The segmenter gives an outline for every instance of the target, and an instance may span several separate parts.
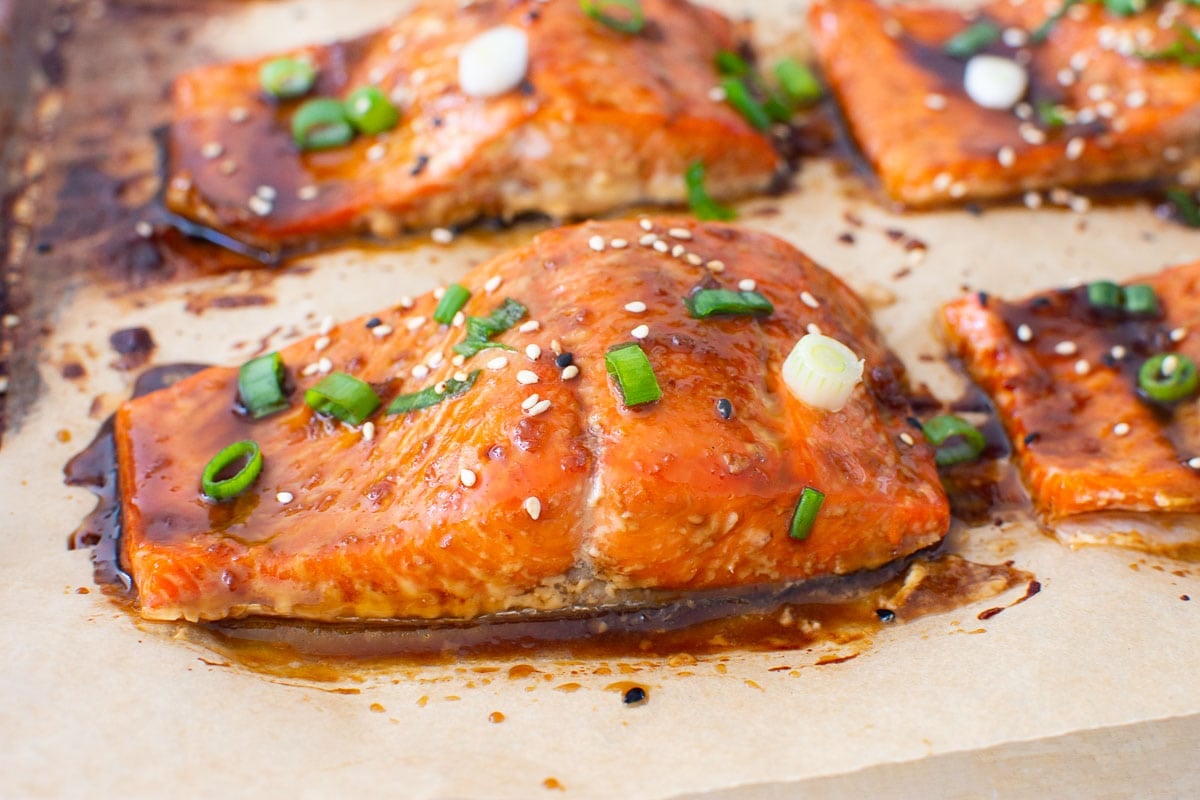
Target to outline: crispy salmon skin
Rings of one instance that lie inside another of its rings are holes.
[[[352,42],[310,47],[261,59],[206,67],[181,75],[173,85],[167,204],[173,211],[252,245],[273,250],[362,234],[388,238],[407,230],[464,224],[483,216],[515,217],[528,211],[575,219],[637,202],[678,203],[686,201],[685,171],[695,161],[706,165],[708,192],[723,199],[766,189],[783,165],[770,142],[728,105],[709,96],[718,79],[715,55],[740,46],[738,30],[719,13],[679,0],[644,0],[645,28],[638,34],[621,33],[586,16],[577,2],[457,2],[425,0],[391,26]],[[395,129],[329,150],[301,152],[293,141],[290,122],[301,100],[279,103],[268,99],[260,85],[259,67],[280,55],[307,60],[319,69],[311,95],[340,98],[365,85],[377,86],[395,102],[401,116]],[[529,55],[527,75],[517,87],[493,97],[468,96],[459,85],[458,57],[467,41],[498,26],[511,26],[527,34]]]
[[[1183,369],[1181,357],[1200,362],[1200,261],[1168,270],[1131,283],[1153,288],[1160,312],[1141,314],[1098,308],[1089,298],[1089,286],[1055,290],[1018,302],[971,294],[944,307],[943,314],[951,342],[973,378],[992,396],[1012,442],[1013,451],[1037,510],[1050,526],[1074,541],[1112,541],[1152,549],[1194,548],[1200,541],[1200,418],[1194,393],[1177,403],[1152,402],[1139,387],[1139,372],[1148,360],[1159,354],[1176,355],[1176,370]]]
[[[1200,151],[1200,68],[1163,56],[1185,36],[1180,26],[1200,27],[1200,9],[1181,3],[1151,3],[1149,9],[1125,18],[1113,15],[1100,3],[1077,3],[1047,27],[1044,42],[1036,35],[1057,6],[1019,0],[996,0],[969,14],[928,4],[879,5],[873,0],[820,0],[811,8],[809,21],[822,69],[842,108],[851,133],[890,198],[910,208],[924,208],[967,200],[1025,196],[1029,205],[1040,205],[1049,189],[1054,202],[1082,204],[1067,188],[1152,181],[1175,182]],[[970,98],[963,86],[968,57],[950,55],[945,49],[955,37],[983,23],[991,25],[995,38],[978,52],[1024,63],[1029,87],[1013,108],[985,108]]]
[[[862,302],[840,281],[779,239],[737,227],[684,220],[591,223],[541,234],[530,245],[481,264],[460,282],[471,294],[456,325],[432,321],[439,300],[431,295],[332,327],[322,339],[303,340],[281,351],[293,389],[288,409],[255,422],[234,412],[238,368],[216,367],[122,405],[115,422],[123,514],[123,563],[133,577],[144,617],[210,619],[257,614],[324,620],[375,618],[468,618],[509,609],[544,610],[609,603],[661,593],[772,585],[869,569],[938,542],[948,529],[948,507],[927,442],[911,437],[903,368],[878,335]],[[812,325],[845,343],[866,361],[865,378],[839,412],[804,405],[783,385],[780,364]],[[377,389],[385,405],[365,425],[349,426],[315,413],[302,398],[329,371],[350,373]],[[204,465],[221,447],[247,438],[259,443],[266,465],[249,491],[224,503],[209,502],[199,491]],[[609,347],[635,341],[642,348],[661,388],[661,400],[627,407],[605,364]],[[775,306],[771,315],[693,318],[682,300],[699,286],[735,289],[748,279]],[[490,316],[508,298],[528,312],[493,340],[512,349],[488,349],[454,363],[470,318]],[[425,409],[397,415],[383,410],[397,396],[466,377],[479,370],[472,387]],[[808,538],[789,536],[793,513],[806,486],[826,494]]]

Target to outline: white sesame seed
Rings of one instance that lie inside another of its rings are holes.
[[[1200,456],[1189,458],[1189,460],[1186,463],[1189,468],[1200,470]]]
[[[641,236],[638,240],[639,245],[649,247],[654,245],[658,240],[657,234],[648,233]]]
[[[267,216],[272,212],[273,206],[271,202],[257,195],[255,195],[248,200],[247,205],[250,210],[255,214],[259,216]]]
[[[454,233],[449,229],[442,227],[437,227],[432,230],[430,235],[433,241],[438,244],[448,244],[452,242],[454,238]]]
[[[205,159],[212,160],[218,158],[223,155],[225,150],[223,145],[218,142],[206,142],[201,149],[201,154]]]
[[[673,257],[677,258],[681,257],[687,252],[685,247],[681,244],[677,244],[672,247],[670,252]]]
[[[703,258],[695,253],[688,253],[684,259],[691,265],[696,266],[700,266],[703,262]]]
[[[540,346],[534,343],[528,344],[525,349],[526,358],[532,361],[536,361],[540,358],[542,351]]]
[[[330,359],[326,357],[323,357],[317,361],[317,371],[322,374],[329,373],[332,369],[332,363]]]
[[[497,275],[489,278],[484,285],[484,289],[486,293],[492,293],[498,289],[503,280],[502,276]]]
[[[598,235],[594,235],[589,239],[588,244],[589,248],[594,251],[601,252],[605,249],[605,241],[603,237]]]
[[[1005,168],[1011,168],[1015,162],[1015,152],[1012,147],[1004,146],[1006,147],[1001,147],[997,153],[997,159],[1001,166]]]
[[[537,393],[532,393],[522,402],[521,406],[523,410],[527,411],[539,402],[541,398]]]
[[[518,327],[518,332],[527,333],[535,332],[540,329],[540,323],[536,320],[530,320],[523,323]]]
[[[399,306],[403,309],[411,309],[415,304],[414,300],[409,296],[405,295],[400,298],[399,302]]]
[[[801,292],[800,299],[807,306],[814,309],[819,308],[820,304],[812,294],[806,290]]]
[[[277,196],[277,191],[273,186],[267,185],[259,185],[255,191],[255,195],[269,201],[273,201]]]
[[[135,233],[142,238],[150,238],[154,234],[154,229],[151,223],[142,219],[134,226]]]
[[[1085,145],[1085,140],[1081,137],[1076,136],[1070,139],[1067,144],[1065,150],[1065,155],[1068,160],[1076,160],[1082,155]]]
[[[647,307],[645,303],[641,301],[633,301],[625,304],[624,308],[627,312],[634,313],[642,313],[646,311]]]
[[[385,324],[381,324],[371,329],[373,335],[377,338],[383,338],[389,335],[393,330],[391,326]]]
[[[952,198],[959,199],[965,196],[967,192],[967,187],[965,182],[961,181],[957,181],[951,185],[948,193]]]
[[[276,495],[276,500],[281,504],[286,505],[290,503],[294,500],[294,496],[291,492],[285,491],[279,491]]]
[[[1057,81],[1061,86],[1066,87],[1073,85],[1076,81],[1076,75],[1075,71],[1069,68],[1062,68],[1056,73]]]
[[[1160,366],[1160,372],[1164,378],[1170,378],[1177,370],[1179,362],[1178,357],[1171,353],[1164,358]]]
[[[1169,338],[1173,343],[1178,343],[1184,340],[1188,334],[1187,328],[1181,327],[1173,328],[1169,333]]]
[[[631,330],[631,336],[637,339],[645,339],[649,334],[649,327],[644,324],[638,326]]]
[[[740,291],[748,292],[756,290],[756,281],[752,279],[743,279],[738,282],[738,287]]]
[[[445,295],[446,289],[443,285],[435,288],[432,294],[435,299],[441,300]]]
[[[1144,90],[1134,90],[1127,94],[1125,100],[1126,106],[1132,109],[1140,108],[1146,103],[1148,96]]]
[[[651,220],[644,217],[639,219],[639,225],[641,229],[648,232],[653,230],[653,224]]]
[[[318,332],[323,335],[328,334],[332,331],[335,323],[332,316],[327,315],[322,320],[318,328]]]
[[[486,367],[490,370],[497,371],[501,370],[507,367],[508,363],[508,359],[503,356],[498,356],[491,359],[486,363]]]
[[[318,352],[322,351],[330,345],[331,341],[330,337],[326,336],[321,336],[314,341],[314,350]]]
[[[451,360],[451,362],[454,366],[459,367],[464,366],[466,358],[463,354],[456,354]]]
[[[425,322],[426,318],[422,316],[418,316],[408,319],[405,323],[405,327],[410,331],[414,331],[421,327]]]
[[[306,185],[297,190],[297,198],[304,201],[310,201],[317,198],[319,194],[319,188],[314,185]]]
[[[1037,191],[1029,191],[1024,194],[1023,201],[1025,206],[1030,209],[1036,209],[1041,207],[1043,202],[1042,196]]]
[[[1083,51],[1080,51],[1073,54],[1070,58],[1069,62],[1071,69],[1081,72],[1086,68],[1090,60],[1090,58],[1087,53]]]
[[[661,253],[667,253],[671,247],[664,240],[658,239],[652,245],[655,250]]]
[[[620,238],[615,238],[609,241],[609,246],[614,249],[623,249],[627,248],[629,243],[626,239]]]
[[[411,368],[410,373],[413,378],[419,379],[423,379],[429,375],[430,371],[429,367],[423,364],[417,364]]]
[[[362,438],[366,441],[373,441],[375,434],[375,423],[368,421],[363,423],[361,431]]]
[[[1074,372],[1080,376],[1086,376],[1090,371],[1090,363],[1085,359],[1078,359],[1074,365]]]
[[[567,381],[574,379],[579,375],[579,370],[578,366],[571,364],[566,367],[562,370],[561,377],[562,380]]]
[[[441,365],[445,360],[444,355],[439,351],[434,351],[427,355],[425,363],[431,368],[435,368]]]
[[[318,367],[317,363],[310,363],[305,366],[301,371],[301,375],[307,377],[316,374]]]
[[[563,351],[561,343],[557,338],[551,340],[550,346],[552,351],[557,355],[561,355]]]
[[[460,382],[465,381],[469,379],[469,374],[465,372],[461,371],[457,371],[452,375],[453,380]]]
[[[1121,437],[1126,436],[1130,431],[1130,424],[1123,422],[1121,422],[1114,425],[1111,432],[1116,436]]]
[[[1049,198],[1052,203],[1056,205],[1064,206],[1068,206],[1072,197],[1072,193],[1064,188],[1059,187],[1051,190],[1049,194]]]
[[[1075,117],[1076,122],[1083,125],[1090,124],[1096,120],[1097,115],[1094,109],[1087,107],[1077,110]]]
[[[462,327],[465,323],[466,315],[461,311],[457,311],[452,319],[451,324],[452,327]]]
[[[1081,195],[1076,195],[1071,198],[1069,205],[1072,211],[1079,214],[1087,213],[1091,208],[1091,202],[1089,198]]]
[[[1124,359],[1127,354],[1127,351],[1125,347],[1120,345],[1114,345],[1109,352],[1112,358],[1118,361]]]
[[[523,503],[523,508],[532,520],[537,521],[541,515],[542,507],[541,501],[536,497],[532,496],[525,499]]]
[[[1066,356],[1070,356],[1076,354],[1078,349],[1076,344],[1072,341],[1062,341],[1055,344],[1054,348],[1054,352],[1059,355]]]
[[[547,411],[551,406],[551,401],[548,399],[543,399],[529,409],[528,414],[531,416],[537,416]]]
[[[806,330],[808,333],[818,335],[822,333],[820,327],[815,323],[810,323],[806,326]]]
[[[1022,123],[1018,128],[1018,132],[1022,139],[1028,143],[1035,146],[1043,144],[1046,140],[1045,132],[1030,123]]]
[[[726,90],[721,86],[714,86],[709,88],[707,95],[710,100],[715,103],[725,102],[726,98]]]
[[[521,384],[526,385],[530,385],[538,383],[539,379],[537,374],[529,370],[519,370],[516,375],[516,380]]]
[[[676,227],[668,229],[668,235],[671,237],[679,240],[688,241],[694,239],[691,231],[685,228]]]
[[[932,180],[931,185],[934,191],[943,192],[949,188],[953,181],[953,176],[947,172],[939,172]]]
[[[911,446],[915,444],[914,438],[907,432],[903,432],[898,436],[904,444]]]
[[[1022,324],[1017,328],[1016,333],[1017,339],[1022,342],[1026,343],[1032,340],[1033,336],[1032,330],[1028,324]]]
[[[366,152],[366,157],[368,161],[378,161],[384,158],[386,154],[386,149],[385,145],[381,143],[377,143],[368,148]]]
[[[1170,163],[1175,163],[1179,161],[1183,158],[1183,152],[1182,148],[1175,146],[1171,146],[1163,149],[1163,156],[1166,161]]]
[[[459,479],[462,485],[468,488],[473,487],[477,481],[477,476],[473,470],[465,468],[460,471]]]
[[[439,381],[434,385],[434,390],[437,395],[444,395],[448,390],[447,386],[445,381]]]
[[[938,111],[944,110],[947,105],[947,99],[944,95],[936,93],[927,93],[924,98],[924,104],[929,110]]]
[[[713,273],[723,273],[726,267],[723,261],[717,260],[711,260],[706,263],[706,268]]]
[[[1028,40],[1028,35],[1026,31],[1020,28],[1012,27],[1004,30],[1002,34],[1002,40],[1005,45],[1012,48],[1018,48],[1023,46]]]

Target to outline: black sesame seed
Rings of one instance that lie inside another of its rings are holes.
[[[382,324],[382,320],[378,317],[372,317],[366,322],[365,326],[369,329],[377,327]]]
[[[533,83],[526,78],[521,81],[517,88],[520,93],[524,96],[530,96],[534,95],[536,91]]]
[[[989,296],[987,292],[979,291],[978,294],[978,299],[981,306],[985,308],[988,306]]]
[[[917,418],[913,416],[906,417],[906,422],[913,428],[919,431],[924,432],[924,427],[921,421]]]
[[[623,702],[628,705],[633,705],[645,702],[647,698],[647,693],[642,687],[634,687],[627,690],[623,697]]]
[[[1026,447],[1039,440],[1041,436],[1040,432],[1035,431],[1028,434],[1024,437],[1023,441]]]
[[[1046,297],[1037,297],[1030,301],[1029,305],[1036,310],[1050,306],[1052,303],[1050,299]]]
[[[431,123],[432,127],[436,128],[440,128],[444,123],[443,118],[439,116],[435,116],[431,118]]]
[[[573,354],[569,352],[564,352],[555,357],[555,364],[557,368],[564,369],[574,363]]]
[[[410,170],[410,175],[415,177],[421,174],[428,164],[430,159],[428,155],[424,154],[419,154],[416,159],[414,164]]]
[[[716,404],[718,413],[723,419],[728,420],[732,418],[734,409],[731,401],[725,398],[719,398]]]
[[[892,610],[884,608],[878,608],[875,612],[880,621],[886,623],[892,623],[895,619],[895,614]]]
[[[1181,596],[1180,594],[1180,599],[1185,602],[1187,602],[1191,600],[1190,596],[1186,594],[1182,594]]]
[[[50,253],[53,249],[53,244],[48,241],[39,241],[35,247],[36,252],[40,254]]]

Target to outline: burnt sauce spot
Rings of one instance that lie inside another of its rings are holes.
[[[121,357],[113,364],[117,369],[124,370],[136,369],[144,365],[149,359],[155,347],[155,343],[150,332],[143,326],[117,330],[109,336],[110,347]]]

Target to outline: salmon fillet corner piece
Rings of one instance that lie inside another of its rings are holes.
[[[694,161],[706,165],[706,188],[716,198],[731,198],[767,189],[786,167],[769,140],[728,105],[709,96],[718,79],[714,56],[743,44],[738,28],[717,12],[679,0],[643,0],[646,27],[637,35],[624,34],[589,18],[576,2],[462,2],[425,0],[391,26],[357,40],[302,49],[255,60],[204,67],[180,76],[174,83],[166,203],[172,211],[252,245],[274,249],[363,234],[387,238],[408,230],[463,224],[488,215],[509,219],[531,211],[557,218],[579,218],[636,203],[686,203],[685,172]],[[258,76],[260,65],[281,55],[307,59],[320,70],[310,96],[344,97],[361,86],[376,85],[393,99],[402,116],[396,128],[331,150],[300,152],[291,137],[290,118],[302,100],[278,104],[265,98]],[[519,87],[493,97],[468,96],[459,86],[458,55],[468,40],[504,24],[527,33],[530,63]]]
[[[873,0],[818,0],[810,10],[809,25],[824,73],[843,110],[850,131],[890,198],[913,209],[973,200],[1012,197],[1022,193],[1120,183],[1181,181],[1200,154],[1200,70],[1176,60],[1143,56],[1172,49],[1182,35],[1178,26],[1200,27],[1200,8],[1175,3],[1165,26],[1163,5],[1126,17],[1113,16],[1099,3],[1079,3],[1053,25],[1041,44],[1033,35],[1048,19],[1046,4],[1021,0],[993,0],[968,17],[961,11],[916,2],[882,6]],[[986,108],[973,101],[963,89],[967,58],[948,55],[944,47],[957,35],[983,22],[1004,33],[979,52],[1027,62],[1028,89],[1013,109]]]
[[[1053,290],[1016,303],[989,296],[968,295],[943,307],[943,316],[950,339],[970,374],[994,400],[1012,442],[1013,451],[1038,513],[1061,537],[1072,543],[1113,543],[1166,552],[1200,552],[1200,409],[1194,396],[1170,407],[1147,401],[1139,392],[1138,373],[1144,363],[1157,354],[1176,354],[1200,363],[1200,261],[1131,282],[1154,288],[1161,314],[1134,315],[1098,310],[1089,302],[1087,286]]]
[[[233,412],[238,369],[219,366],[122,405],[115,421],[123,516],[123,564],[133,577],[144,617],[210,619],[255,614],[324,620],[376,618],[469,618],[515,609],[542,611],[652,602],[690,592],[769,586],[874,568],[940,541],[949,527],[949,510],[928,443],[911,437],[904,369],[873,327],[864,305],[842,282],[778,238],[733,226],[667,219],[644,223],[667,249],[634,244],[648,233],[635,221],[594,222],[541,234],[530,245],[482,263],[460,281],[471,293],[462,311],[468,318],[489,316],[507,298],[523,304],[528,314],[493,340],[502,345],[454,363],[465,328],[432,321],[438,300],[430,296],[335,326],[319,354],[310,338],[280,351],[294,388],[289,409],[255,422]],[[866,361],[865,378],[839,413],[820,410],[798,401],[782,382],[781,363],[811,324],[844,342]],[[397,396],[478,372],[473,387],[421,411],[389,415],[382,408],[362,427],[336,423],[314,413],[301,399],[324,369],[352,374],[376,388],[386,407]],[[266,466],[248,492],[221,504],[202,498],[199,479],[207,461],[226,444],[250,438],[259,444]],[[735,287],[748,278],[775,307],[772,315],[692,318],[682,301],[696,287]],[[627,407],[605,364],[609,346],[639,342],[662,390],[660,400]],[[826,494],[809,537],[789,536],[794,509],[806,486]]]

